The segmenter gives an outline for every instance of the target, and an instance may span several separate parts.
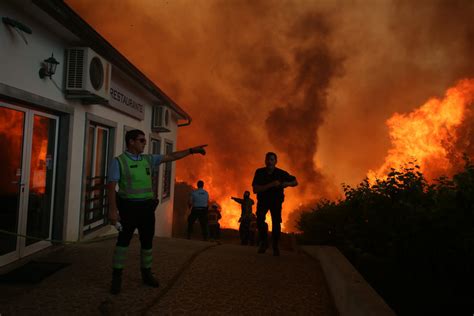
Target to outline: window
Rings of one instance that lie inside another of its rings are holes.
[[[85,184],[83,189],[84,197],[84,212],[83,231],[86,232],[96,227],[106,224],[106,216],[108,208],[106,189],[107,172],[107,168],[109,157],[110,129],[106,126],[102,126],[94,122],[90,121],[88,125],[87,138],[85,146]]]
[[[169,198],[171,194],[171,186],[172,166],[172,162],[166,162],[164,167],[163,180],[163,189],[162,198],[163,200]],[[171,154],[173,151],[173,143],[168,141],[165,141],[165,151],[164,149],[165,154]]]
[[[158,191],[159,187],[160,171],[160,167],[158,166],[153,169],[153,176],[152,181],[153,187],[153,191],[157,197],[159,196]],[[161,154],[161,140],[153,137],[151,137],[150,140],[150,154]]]
[[[106,187],[108,174],[108,167],[114,154],[115,135],[117,128],[117,123],[103,118],[90,113],[86,113],[85,145],[84,150],[84,156],[81,210],[81,230],[82,236],[91,232],[103,226],[107,225],[108,204],[107,191]]]

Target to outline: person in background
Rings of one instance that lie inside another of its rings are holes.
[[[209,236],[210,240],[219,240],[220,236],[220,226],[219,221],[222,217],[217,204],[213,203],[211,208],[209,209],[208,214],[208,222]]]
[[[158,287],[159,283],[152,273],[152,243],[155,231],[155,216],[154,212],[158,202],[155,197],[152,184],[153,170],[161,163],[178,160],[195,153],[206,155],[204,147],[208,145],[202,145],[164,155],[149,155],[143,154],[146,143],[145,135],[143,131],[137,129],[126,132],[125,138],[127,150],[113,160],[109,169],[107,189],[109,206],[108,217],[111,225],[115,225],[119,228],[119,232],[113,257],[113,265],[112,282],[110,292],[117,295],[121,290],[122,276],[126,254],[135,229],[138,229],[141,247],[141,271],[143,282],[152,287]],[[115,191],[118,185],[118,192]]]
[[[202,237],[206,242],[208,235],[208,222],[207,224],[208,214],[209,196],[208,192],[204,188],[204,183],[201,179],[197,183],[197,189],[191,192],[189,200],[187,205],[192,209],[188,218],[187,238],[190,239],[193,231],[193,226],[196,219],[199,219],[200,224],[201,228]]]
[[[231,197],[231,199],[235,201],[241,205],[241,215],[238,222],[240,223],[239,228],[240,237],[242,245],[248,245],[249,241],[250,233],[250,226],[252,215],[252,209],[254,202],[250,197],[250,191],[244,191],[243,198]]]
[[[268,246],[267,235],[267,229],[265,229],[265,216],[270,209],[272,224],[272,236],[273,256],[280,256],[278,244],[281,231],[281,218],[282,204],[284,200],[284,189],[287,187],[294,187],[298,185],[296,178],[285,171],[276,167],[277,161],[277,155],[273,152],[267,152],[265,158],[265,167],[256,170],[252,183],[253,191],[257,196],[257,223],[259,234],[259,246],[258,253],[264,253]]]

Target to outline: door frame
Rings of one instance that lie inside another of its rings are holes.
[[[89,127],[94,126],[93,145],[91,149],[90,147],[91,153],[92,161],[90,161],[91,174],[96,174],[97,152],[97,147],[99,130],[106,131],[107,135],[107,141],[105,150],[106,154],[105,161],[105,169],[104,171],[107,178],[108,168],[110,159],[109,154],[110,138],[111,128],[105,126],[97,123],[93,121],[89,121],[88,130],[90,137]],[[106,220],[107,214],[104,214],[104,218],[96,221],[85,226],[83,220],[82,227],[83,232],[87,232],[105,224],[106,224]],[[84,192],[84,221],[86,216],[85,212],[87,203],[86,200],[92,196],[88,196],[87,192]],[[85,177],[87,178],[88,174],[85,173]],[[90,157],[85,157],[86,160]],[[106,182],[106,177],[103,181]],[[107,202],[104,204],[108,204]],[[87,150],[84,151],[87,152]],[[87,163],[87,161],[84,162]],[[87,186],[87,180],[86,183]]]
[[[0,106],[10,109],[22,112],[24,113],[23,132],[22,155],[19,197],[17,212],[18,216],[17,229],[17,234],[26,234],[28,214],[29,183],[30,179],[32,142],[33,138],[34,116],[37,115],[50,118],[56,120],[55,129],[53,169],[51,205],[49,210],[50,214],[48,239],[51,239],[54,208],[56,176],[57,169],[58,141],[59,124],[60,120],[59,116],[50,114],[45,112],[0,101]],[[51,245],[51,242],[45,241],[38,241],[26,247],[26,239],[22,237],[17,237],[15,250],[0,257],[0,267],[45,248]]]
[[[30,110],[31,114],[29,118],[30,121],[28,125],[32,132],[28,134],[29,150],[30,152],[27,152],[28,160],[28,182],[30,181],[29,177],[31,168],[31,148],[33,142],[32,137],[33,137],[34,117],[36,115],[56,120],[54,136],[54,150],[53,169],[51,195],[51,203],[49,212],[50,216],[49,221],[49,230],[48,239],[52,239],[52,229],[55,194],[56,176],[57,166],[59,125],[59,116],[54,115],[36,110]],[[20,257],[23,257],[43,249],[51,245],[51,242],[43,241],[39,241],[26,247],[26,238],[19,238],[24,241],[20,245]],[[25,186],[25,195],[24,193],[25,204],[23,208],[23,215],[25,219],[22,224],[24,225],[22,232],[26,233],[27,217],[28,209],[29,187]]]
[[[114,121],[110,120],[89,112],[85,112],[86,116],[84,128],[84,144],[83,142],[84,150],[82,170],[83,177],[81,183],[81,204],[80,218],[78,223],[79,239],[82,239],[86,236],[93,236],[99,232],[101,228],[106,226],[102,225],[88,231],[84,231],[85,202],[85,197],[84,193],[86,182],[86,177],[85,173],[86,167],[86,150],[87,142],[89,135],[89,130],[88,125],[92,122],[98,125],[101,125],[109,130],[109,139],[107,151],[108,155],[108,161],[106,161],[107,169],[110,164],[112,160],[115,156],[116,138],[118,123]],[[105,224],[107,224],[107,220],[106,218]]]

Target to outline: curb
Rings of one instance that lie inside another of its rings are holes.
[[[334,302],[338,311],[341,316],[349,315],[354,316],[394,316],[396,314],[364,279],[360,274],[340,252],[337,248],[328,246],[300,246],[299,248],[307,254],[320,262],[323,271]]]

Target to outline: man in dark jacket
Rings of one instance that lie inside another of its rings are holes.
[[[281,229],[281,216],[282,204],[284,200],[284,188],[291,186],[294,187],[298,185],[296,178],[285,171],[276,167],[277,159],[277,155],[272,152],[268,152],[265,157],[265,167],[256,170],[252,184],[253,191],[257,196],[257,223],[259,234],[259,238],[260,244],[258,249],[258,253],[264,253],[268,247],[267,234],[265,227],[265,218],[268,210],[270,210],[272,221],[272,236],[273,256],[280,256],[278,245]]]

